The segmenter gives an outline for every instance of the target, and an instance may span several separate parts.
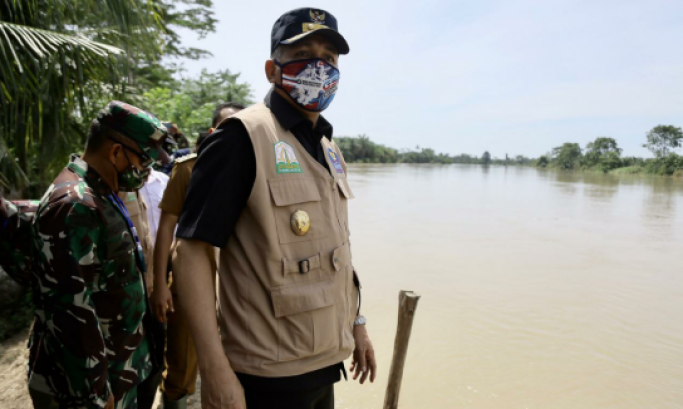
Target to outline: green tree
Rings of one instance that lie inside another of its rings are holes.
[[[553,160],[556,166],[562,169],[571,170],[575,169],[579,166],[582,156],[581,148],[578,143],[566,143],[559,147],[553,148]]]
[[[372,142],[367,135],[363,134],[356,137],[335,137],[334,139],[338,145],[347,163],[359,162],[370,163],[396,163],[399,159],[398,150],[391,148]]]
[[[605,173],[620,166],[620,158],[622,150],[619,148],[615,139],[607,137],[599,137],[594,141],[587,144],[584,156],[584,164],[588,167],[596,167],[600,169]]]
[[[144,93],[142,105],[147,109],[164,120],[176,123],[183,133],[189,136],[196,137],[199,133],[208,129],[211,125],[211,118],[216,105],[225,102],[236,102],[246,105],[253,103],[251,99],[251,88],[249,84],[238,82],[239,74],[232,74],[228,69],[209,74],[208,70],[203,70],[197,78],[184,78],[180,80],[176,91],[168,88],[154,88]]]
[[[536,165],[537,167],[546,168],[549,164],[550,163],[547,156],[543,155],[544,156],[540,156],[536,162]]]
[[[678,155],[674,153],[671,153],[664,157],[656,158],[653,160],[648,161],[646,168],[647,168],[648,172],[660,175],[671,175],[675,173],[678,169],[683,169],[683,156]]]
[[[622,162],[619,153],[611,151],[605,154],[601,159],[599,165],[598,164],[599,169],[603,171],[603,173],[607,173],[612,170],[618,168],[622,166]]]
[[[71,0],[20,0],[0,2],[0,175],[0,182],[13,190],[29,189],[30,195],[37,196],[64,163],[69,152],[84,142],[87,128],[86,118],[91,118],[97,110],[94,104],[113,98],[119,98],[129,94],[128,80],[131,76],[131,61],[123,52],[134,50],[140,55],[149,56],[157,52],[159,34],[162,27],[155,3],[151,0],[86,0],[75,2]]]
[[[163,29],[160,34],[160,46],[153,58],[138,59],[135,64],[134,73],[135,82],[138,88],[144,90],[156,87],[175,88],[180,84],[174,76],[182,71],[179,67],[178,62],[183,59],[191,59],[196,60],[213,55],[208,51],[203,49],[183,46],[178,30],[189,30],[197,34],[199,39],[203,39],[206,35],[215,31],[217,21],[214,17],[212,0],[155,0],[160,20],[163,22]]]
[[[487,151],[486,150],[482,156],[481,161],[481,163],[484,165],[489,165],[491,162],[491,154]]]
[[[528,165],[533,163],[534,161],[530,158],[526,157],[523,155],[516,155],[514,161],[519,165]]]
[[[162,65],[163,58],[201,58],[209,53],[203,49],[183,48],[176,30],[181,27],[198,33],[200,38],[215,29],[211,0],[0,0],[0,184],[19,195],[37,197],[64,163],[69,153],[82,149],[90,121],[109,99],[121,99],[139,106],[141,93],[153,86],[175,87],[178,83],[172,76],[177,70],[170,61]]]
[[[654,154],[656,158],[663,158],[669,155],[673,149],[681,147],[683,140],[683,131],[679,128],[669,125],[660,125],[653,128],[647,135],[647,143],[642,146],[647,148]]]

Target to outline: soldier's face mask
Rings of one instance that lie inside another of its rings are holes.
[[[130,192],[139,190],[144,184],[150,173],[149,166],[150,164],[149,159],[144,158],[146,155],[136,152],[122,144],[122,149],[128,163],[127,168],[124,172],[119,172],[116,168],[119,190],[122,191]],[[126,151],[129,150],[140,157],[142,166],[144,166],[144,170],[139,170],[131,161]]]
[[[281,68],[281,83],[275,85],[286,92],[290,99],[303,109],[314,112],[320,112],[326,109],[331,103],[338,88],[340,74],[338,69],[323,59],[314,58],[293,61],[283,64],[276,60],[273,62]]]

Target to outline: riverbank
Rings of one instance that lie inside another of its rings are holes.
[[[606,172],[599,169],[588,169],[566,170],[550,167],[546,168],[533,166],[540,169],[554,170],[553,171],[572,173],[580,173],[603,174],[621,176],[625,175],[628,176],[641,176],[654,177],[677,178],[683,178],[683,169],[679,169],[672,174],[665,174],[650,172],[647,168],[640,166],[630,166],[613,169]]]
[[[676,178],[683,178],[683,169],[678,170],[672,174],[663,174],[650,172],[648,169],[642,166],[631,166],[618,168],[605,172],[599,169],[562,169],[552,166],[543,167],[532,164],[528,164],[508,163],[510,164],[498,163],[485,164],[477,163],[379,163],[357,162],[348,162],[355,166],[394,166],[398,165],[415,166],[448,166],[452,165],[475,166],[505,168],[523,168],[536,169],[546,171],[552,171],[567,174],[599,174],[621,176],[638,176],[653,177]]]

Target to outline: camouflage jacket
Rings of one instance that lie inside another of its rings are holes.
[[[38,241],[32,269],[36,318],[30,341],[29,372],[29,388],[54,395],[63,407],[103,408],[112,392],[117,401],[148,376],[151,366],[148,341],[143,331],[143,318],[147,309],[145,289],[136,258],[136,246],[126,221],[114,203],[111,191],[98,174],[81,159],[75,156],[48,189],[41,201],[35,217],[34,228]]]

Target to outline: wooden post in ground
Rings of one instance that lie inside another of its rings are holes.
[[[410,291],[400,291],[399,296],[399,308],[397,329],[394,347],[394,351],[386,394],[385,397],[384,409],[397,409],[402,378],[414,316],[420,296]]]

